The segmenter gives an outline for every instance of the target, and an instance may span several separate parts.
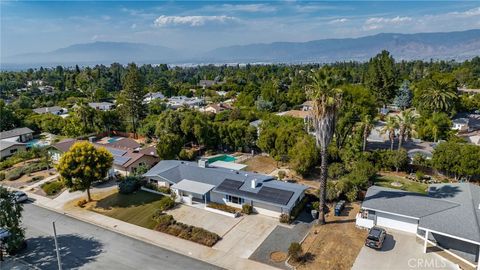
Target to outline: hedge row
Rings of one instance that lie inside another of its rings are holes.
[[[220,236],[217,234],[201,228],[185,224],[178,222],[174,219],[172,215],[160,214],[154,218],[158,223],[155,228],[155,230],[166,233],[191,241],[210,247],[220,240]]]
[[[61,181],[55,181],[51,182],[48,182],[44,184],[41,185],[42,190],[49,196],[55,195],[56,194],[62,190],[64,186],[64,183]]]
[[[209,203],[207,206],[211,208],[217,209],[223,211],[234,214],[241,212],[241,209],[236,208],[225,204],[213,203]]]

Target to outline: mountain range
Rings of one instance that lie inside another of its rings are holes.
[[[84,65],[137,62],[155,64],[161,63],[176,64],[189,63],[193,64],[208,63],[298,63],[314,62],[323,63],[354,60],[359,61],[365,61],[384,49],[389,51],[398,60],[402,59],[411,60],[447,59],[464,60],[480,55],[480,29],[452,32],[407,34],[385,33],[357,38],[329,39],[316,40],[307,42],[277,42],[266,44],[254,44],[223,47],[194,55],[174,49],[161,46],[138,43],[116,42],[97,42],[82,44],[77,44],[45,53],[32,53],[17,55],[10,57],[2,57],[2,64],[4,68],[10,66],[40,66],[71,65],[75,64]]]

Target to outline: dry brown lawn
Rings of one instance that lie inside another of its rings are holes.
[[[245,169],[248,171],[251,171],[265,174],[269,174],[279,167],[277,167],[277,161],[275,161],[272,157],[259,155],[251,158],[245,161],[244,164],[249,166]]]
[[[365,237],[367,236],[367,231],[359,229],[355,227],[355,217],[359,210],[359,203],[347,204],[342,216],[333,216],[333,209],[329,206],[331,210],[327,217],[327,224],[322,226],[314,226],[305,240],[302,244],[303,251],[309,255],[307,261],[297,266],[297,269],[333,269],[337,270],[344,269],[351,269],[352,266],[357,256],[364,244]]]

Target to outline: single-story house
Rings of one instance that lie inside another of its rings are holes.
[[[50,113],[52,114],[61,116],[66,115],[68,114],[68,110],[65,108],[64,108],[57,106],[53,106],[51,107],[45,107],[33,109],[34,112],[38,114],[43,114]]]
[[[131,138],[121,137],[105,137],[98,140],[94,140],[90,142],[94,142],[97,144],[101,144],[107,147],[119,148],[123,149],[132,150],[140,150],[141,146],[142,145],[135,140]]]
[[[166,98],[165,97],[161,92],[153,92],[151,93],[147,93],[144,97],[144,98],[143,102],[147,104],[153,101],[153,100],[160,99],[162,100]]]
[[[168,98],[167,105],[173,109],[176,109],[182,107],[198,107],[204,104],[204,100],[201,98],[194,97],[190,98],[185,96],[174,96],[170,98]]]
[[[203,109],[204,112],[214,113],[215,114],[219,113],[223,111],[231,110],[233,108],[228,104],[220,103],[216,103],[214,104],[210,104]]]
[[[23,128],[17,128],[10,130],[0,132],[0,140],[4,140],[20,142],[23,143],[29,141],[33,139],[33,131],[30,129],[26,127],[21,127]]]
[[[10,156],[11,156],[17,152],[22,151],[26,151],[26,144],[18,142],[5,140],[0,140],[0,160],[1,160]]]
[[[452,121],[452,128],[453,130],[457,130],[461,132],[470,132],[478,130],[480,130],[480,114],[470,113],[458,113]]]
[[[479,270],[480,244],[480,186],[470,183],[448,183],[446,184],[433,184],[429,186],[427,195],[388,188],[373,186],[369,188],[361,207],[361,213],[357,214],[356,225],[363,227],[379,226],[415,234],[424,241],[424,251],[426,252],[427,242],[443,249],[452,255],[472,264],[476,264]]]
[[[111,110],[115,108],[115,104],[108,102],[90,102],[92,103],[88,103],[88,107],[89,106],[94,109],[103,111],[107,111]]]
[[[106,145],[95,143],[92,144],[96,147],[104,147],[112,154],[114,158],[113,165],[108,175],[112,175],[119,173],[122,175],[127,175],[135,173],[137,169],[141,166],[145,166],[149,168],[156,164],[159,159],[156,153],[147,152],[143,152],[140,150],[134,150],[122,148],[114,147],[110,145]],[[72,145],[78,141],[74,139],[68,139],[52,145],[51,144],[49,151],[51,157],[53,161],[58,162],[63,154],[64,153],[69,150]]]
[[[195,201],[202,203],[212,202],[229,205],[234,207],[241,208],[243,204],[250,204],[256,212],[265,215],[273,217],[278,217],[283,213],[289,214],[296,204],[304,197],[304,193],[307,187],[302,185],[284,182],[276,180],[271,176],[249,172],[209,166],[207,159],[201,159],[198,163],[185,161],[173,160],[164,160],[160,162],[143,175],[150,182],[162,186],[170,187],[181,199],[185,203],[191,203]]]

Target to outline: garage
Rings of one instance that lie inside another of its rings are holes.
[[[416,233],[417,231],[418,224],[418,220],[416,219],[390,214],[377,211],[376,216],[376,225],[383,227],[412,233]]]

